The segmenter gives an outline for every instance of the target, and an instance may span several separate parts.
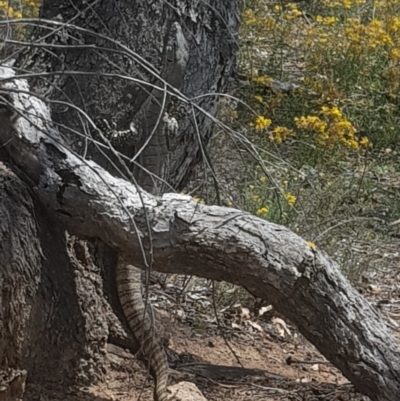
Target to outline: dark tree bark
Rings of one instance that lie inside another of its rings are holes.
[[[188,61],[180,82],[170,82],[196,104],[213,116],[218,96],[208,96],[198,99],[194,98],[209,93],[223,93],[233,69],[237,47],[238,13],[238,0],[221,0],[210,3],[200,0],[166,2],[158,0],[100,1],[89,7],[87,2],[75,0],[73,8],[70,0],[56,0],[43,3],[42,17],[51,20],[62,20],[104,36],[97,36],[66,26],[57,34],[46,38],[46,43],[57,45],[68,45],[76,48],[61,49],[57,48],[36,49],[35,54],[29,53],[29,58],[21,57],[31,71],[59,71],[63,73],[57,76],[47,76],[46,80],[38,79],[32,83],[32,88],[55,99],[70,102],[86,111],[94,121],[100,124],[105,120],[119,130],[127,130],[132,120],[152,92],[152,88],[132,82],[129,78],[141,79],[163,88],[163,83],[147,70],[149,65],[163,76],[163,67],[168,56],[165,46],[170,45],[170,26],[175,22],[179,23],[188,44]],[[144,167],[155,172],[165,171],[163,178],[175,189],[180,189],[187,181],[193,168],[200,159],[202,146],[206,146],[211,136],[212,120],[194,109],[200,137],[198,135],[191,108],[177,101],[172,105],[167,103],[166,110],[178,120],[179,131],[169,144],[165,144],[165,138],[152,138],[160,150],[154,155],[154,147],[147,146],[139,160]],[[88,128],[78,117],[76,110],[61,105],[52,107],[52,116],[55,121],[79,131],[84,135]],[[110,170],[110,165],[91,142],[77,141],[77,135],[61,129],[73,148],[82,154],[87,154]],[[115,40],[142,57],[148,64],[140,60],[104,37]],[[148,174],[137,174],[140,185]],[[147,138],[140,138],[135,150],[141,147]],[[91,48],[78,48],[78,44],[89,44]],[[118,75],[127,79],[114,76],[103,77],[102,73]],[[41,35],[48,34],[49,30],[40,30]],[[67,72],[79,72],[84,75],[72,75]]]
[[[122,345],[132,344],[132,340],[123,331],[118,319],[112,314],[103,294],[99,297],[102,286],[98,270],[85,251],[85,244],[65,238],[61,225],[55,225],[39,202],[34,205],[31,190],[14,174],[2,164],[0,164],[0,325],[0,368],[6,376],[1,375],[0,384],[5,387],[0,392],[0,399],[17,400],[24,383],[17,380],[21,375],[25,379],[27,371],[29,380],[38,384],[57,385],[62,382],[67,386],[75,383],[86,384],[98,380],[101,374],[99,363],[104,353],[108,334],[108,319],[113,319],[114,332],[120,330],[119,338],[126,340]]]
[[[31,330],[31,317],[34,313],[37,295],[41,281],[41,254],[36,222],[34,215],[34,207],[27,188],[4,164],[0,163],[0,269],[0,368],[3,374],[0,378],[0,385],[4,387],[3,394],[22,396],[26,371],[22,370],[21,362],[29,346]]]
[[[0,144],[8,152],[0,155],[21,178],[2,168],[0,184],[0,233],[6,240],[0,243],[1,328],[0,349],[0,367],[13,370],[7,391],[17,399],[22,390],[15,389],[28,370],[30,380],[48,385],[63,379],[67,383],[86,383],[99,379],[106,342],[110,337],[134,349],[136,345],[126,332],[116,296],[112,266],[116,251],[129,251],[134,262],[144,269],[141,249],[130,216],[134,216],[146,251],[149,247],[148,218],[154,249],[154,268],[163,271],[192,274],[240,284],[256,295],[268,300],[299,327],[300,331],[361,390],[376,400],[396,401],[400,390],[400,351],[374,309],[354,291],[331,260],[321,253],[311,250],[304,241],[286,229],[231,209],[199,206],[186,197],[169,194],[160,199],[143,192],[146,216],[136,187],[109,174],[88,158],[93,158],[115,175],[121,175],[109,161],[119,162],[110,152],[107,161],[89,139],[96,132],[80,113],[59,101],[78,105],[92,120],[114,122],[119,131],[126,130],[150,94],[127,78],[142,77],[143,81],[156,83],[157,79],[135,60],[129,49],[141,54],[163,74],[169,53],[164,38],[170,31],[172,22],[178,22],[185,33],[189,46],[189,58],[183,76],[174,81],[188,98],[211,92],[223,91],[234,62],[237,1],[221,0],[209,5],[203,1],[145,1],[95,2],[89,7],[86,2],[56,0],[44,3],[43,17],[64,21],[45,23],[54,31],[18,62],[18,69],[40,72],[42,76],[31,80],[34,91],[52,101],[50,114],[39,99],[18,96],[11,90],[30,90],[21,80],[1,85]],[[177,190],[186,182],[202,151],[189,104],[178,105],[179,132],[170,143],[157,139],[162,145],[159,154],[143,153],[141,162],[153,172],[168,171],[163,178]],[[104,266],[97,267],[87,244],[64,234],[66,230],[82,238],[100,238],[109,248],[99,247]],[[195,108],[196,119],[203,146],[209,140],[212,122]],[[216,98],[209,95],[197,103],[208,113],[214,113]],[[86,28],[119,40],[126,48],[99,36],[91,35],[78,27]],[[32,125],[17,113],[10,115],[13,105],[30,118]],[[133,153],[147,140],[146,135],[133,145]],[[45,121],[55,121],[64,137]],[[42,28],[35,31],[36,36],[50,32]],[[1,69],[2,76],[9,74],[8,69]],[[103,289],[102,275],[108,277]],[[144,176],[136,174],[142,184]],[[83,135],[78,141],[77,132]]]

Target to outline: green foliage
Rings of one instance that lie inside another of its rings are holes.
[[[27,18],[35,18],[39,16],[40,8],[42,4],[42,0],[12,0],[2,1],[0,0],[0,20],[18,19]],[[20,24],[10,27],[7,33],[8,37],[12,37],[14,39],[22,39],[28,36],[27,29],[23,24]]]
[[[400,217],[399,190],[386,185],[386,179],[397,180],[398,170],[396,147],[399,140],[400,38],[400,0],[341,0],[295,3],[275,3],[258,0],[247,1],[243,13],[239,67],[247,83],[241,93],[242,98],[255,113],[240,107],[231,115],[233,124],[251,140],[262,156],[243,183],[243,207],[256,215],[288,226],[338,259],[350,276],[356,277],[377,258],[369,256],[369,247],[374,250],[390,239],[390,222]],[[365,251],[361,258],[352,250],[360,244]],[[363,260],[363,268],[350,269],[358,260]]]
[[[9,0],[7,1],[0,1],[0,19],[17,19],[31,17],[37,17],[43,0],[25,0],[21,1],[17,0]]]

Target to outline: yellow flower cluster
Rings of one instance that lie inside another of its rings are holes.
[[[296,117],[295,118],[294,120],[297,127],[297,128],[302,129],[314,131],[316,131],[320,133],[324,133],[326,130],[326,123],[322,121],[319,117],[310,115],[308,116],[301,116],[300,118]]]
[[[268,208],[264,207],[262,207],[256,211],[256,213],[258,216],[265,215],[268,213]]]
[[[302,15],[302,13],[297,7],[296,3],[289,3],[286,5],[286,9],[284,15],[284,19],[288,20],[288,21],[296,19]]]
[[[195,196],[192,198],[194,202],[201,204],[205,204],[205,203],[204,199],[197,196]]]
[[[316,247],[315,243],[311,241],[307,241],[308,246],[312,249],[314,249],[312,250],[316,249]]]
[[[322,146],[329,147],[339,144],[355,149],[359,149],[359,146],[367,147],[371,146],[368,138],[364,137],[359,141],[356,135],[356,128],[343,115],[337,106],[330,107],[324,106],[320,109],[324,119],[323,120],[316,116],[303,116],[299,118],[295,118],[295,123],[298,128],[305,130],[317,132],[317,143]]]
[[[252,81],[254,84],[261,85],[267,85],[272,83],[274,79],[268,76],[254,76],[253,78],[252,76]]]
[[[343,9],[349,10],[353,7],[357,7],[358,6],[366,4],[366,0],[323,0],[322,3],[325,6],[331,8],[345,8]]]
[[[362,137],[360,141],[359,139],[359,145],[365,147],[371,147],[372,145],[368,138],[367,137],[363,137],[363,139]]]
[[[390,54],[390,58],[392,62],[396,64],[397,63],[400,61],[400,49],[394,48],[395,49],[391,49]]]
[[[0,1],[0,11],[2,11],[4,16],[11,19],[20,19],[22,18],[22,14],[20,11],[16,10],[12,7],[10,5],[8,1]]]
[[[21,2],[6,0],[0,0],[0,19],[4,18],[15,19],[19,19],[23,18],[23,16],[27,17],[32,16],[36,17],[38,14],[43,0],[23,0],[21,4]],[[22,28],[20,25],[17,29]]]
[[[31,7],[35,8],[39,8],[41,5],[43,0],[23,0],[25,4],[26,4]]]
[[[360,20],[355,18],[349,18],[347,21],[348,26],[345,30],[345,34],[349,41],[351,45],[360,51],[366,48],[374,49],[380,46],[385,45],[391,44],[392,40],[389,34],[385,30],[382,22],[374,18],[370,23],[366,25],[360,22]]]
[[[255,124],[255,129],[258,130],[263,130],[271,125],[271,120],[262,116],[258,116],[256,119]]]
[[[257,19],[255,17],[253,10],[249,9],[244,10],[243,19],[244,24],[249,25],[253,25],[257,23]]]
[[[323,17],[319,15],[315,17],[315,20],[316,22],[321,23],[324,25],[334,25],[338,20],[336,17],[332,16]]]
[[[350,9],[352,5],[352,1],[350,0],[343,0],[343,5],[345,9]]]
[[[326,106],[322,106],[321,111],[321,113],[328,117],[332,117],[336,119],[341,119],[342,117],[342,112],[335,106],[331,108],[330,108]]]
[[[287,193],[286,192],[285,197],[289,205],[292,206],[294,205],[297,199],[297,197],[291,193]]]
[[[246,26],[250,27],[252,26],[257,28],[261,28],[268,31],[269,30],[274,30],[276,27],[276,23],[275,19],[268,16],[266,17],[256,17],[253,10],[249,9],[246,9],[243,14],[243,22]]]
[[[284,141],[289,137],[291,136],[295,136],[295,135],[294,131],[286,127],[280,126],[276,126],[278,127],[275,127],[270,135],[270,140],[278,144],[280,144]]]
[[[386,24],[388,32],[389,32],[392,34],[394,34],[400,31],[400,18],[397,16],[393,15],[389,15],[387,20],[387,24]]]

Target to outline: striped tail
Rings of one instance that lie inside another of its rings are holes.
[[[145,305],[142,297],[141,270],[125,262],[123,258],[119,257],[117,268],[117,286],[120,302],[125,316],[131,330],[140,344],[145,355],[149,362],[155,381],[155,397],[156,401],[167,401],[168,397],[167,389],[168,379],[168,371],[169,367],[165,351],[162,344],[161,340],[157,334],[155,328],[150,305]]]

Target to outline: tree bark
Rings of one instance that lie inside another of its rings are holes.
[[[75,156],[64,146],[56,130],[44,122],[49,120],[49,114],[44,104],[36,98],[19,96],[10,92],[14,105],[21,110],[35,110],[36,116],[30,117],[31,124],[27,125],[24,118],[14,118],[14,123],[0,134],[0,143],[6,144],[15,165],[19,167],[34,184],[34,192],[52,216],[71,232],[85,238],[98,237],[117,251],[124,251],[139,267],[146,268],[152,258],[154,269],[165,272],[173,272],[229,281],[244,287],[253,294],[268,301],[279,311],[297,325],[301,333],[315,345],[359,390],[375,400],[396,401],[400,392],[400,349],[375,309],[355,291],[341,273],[337,265],[321,251],[311,249],[305,241],[286,228],[233,209],[197,204],[187,196],[172,194],[154,197],[127,181],[114,177],[94,163]],[[19,82],[5,84],[11,92]],[[3,74],[12,74],[10,70],[3,69]],[[36,127],[42,127],[42,133]]]
[[[30,71],[49,71],[50,75],[32,80],[31,87],[35,92],[44,94],[51,99],[70,103],[82,109],[101,127],[104,119],[117,130],[128,130],[131,122],[153,90],[146,82],[164,89],[164,84],[159,78],[168,57],[167,45],[171,45],[170,26],[175,22],[179,23],[188,44],[188,62],[180,77],[169,84],[174,87],[212,116],[215,112],[218,96],[212,95],[195,98],[208,93],[223,93],[233,69],[238,46],[237,33],[239,21],[237,0],[220,0],[209,4],[202,0],[178,0],[167,2],[159,0],[127,0],[116,2],[95,1],[89,6],[87,2],[74,0],[71,7],[71,0],[55,0],[50,2],[44,2],[41,17],[53,21],[46,29],[38,30],[35,36],[48,35],[35,50],[20,57],[20,63]],[[184,186],[210,138],[212,127],[212,120],[197,109],[172,98],[167,103],[165,111],[177,119],[179,131],[166,145],[165,138],[153,138],[154,142],[164,144],[154,157],[155,147],[151,143],[144,150],[139,160],[140,164],[152,172],[165,171],[162,178],[177,190]],[[112,159],[115,164],[120,167],[119,163],[109,151],[106,158],[90,140],[92,135],[100,139],[75,108],[52,104],[52,120],[63,125],[59,128],[70,146],[80,154],[90,157],[113,173],[121,176],[107,159]],[[130,150],[124,149],[124,153],[131,157],[147,141],[146,135]],[[149,174],[139,174],[142,170],[136,166],[136,175],[140,185]],[[83,136],[79,139],[65,127],[73,128]],[[49,28],[58,30],[57,34],[49,35]],[[144,83],[135,82],[131,79],[141,79]]]
[[[26,375],[26,370],[23,370],[20,362],[24,357],[29,346],[31,330],[31,316],[36,308],[35,299],[41,283],[41,256],[36,223],[33,212],[34,208],[27,188],[4,164],[0,163],[0,295],[0,371],[3,373],[0,378],[0,398],[11,396],[21,397],[24,390]]]
[[[132,344],[132,339],[124,333],[118,318],[112,313],[103,293],[97,297],[97,292],[102,289],[99,273],[85,250],[85,243],[66,239],[62,227],[51,220],[42,205],[32,199],[32,190],[4,165],[0,165],[0,342],[0,399],[12,400],[21,399],[27,371],[29,381],[39,384],[46,383],[47,387],[56,386],[61,382],[66,386],[78,383],[82,385],[98,380],[101,376],[101,361],[104,355],[111,319],[114,335],[119,330],[118,338],[127,339],[122,345]]]

